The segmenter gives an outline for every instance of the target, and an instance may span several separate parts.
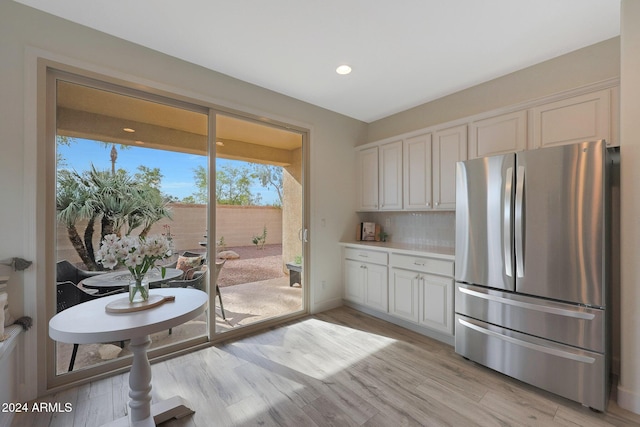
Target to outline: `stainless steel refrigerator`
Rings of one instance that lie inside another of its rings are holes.
[[[471,160],[457,163],[455,279],[455,349],[460,355],[505,374],[598,410],[605,410],[609,391],[609,306],[610,182],[611,160],[603,140]]]

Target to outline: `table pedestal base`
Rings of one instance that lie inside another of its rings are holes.
[[[153,427],[172,418],[179,418],[195,413],[187,406],[187,402],[182,397],[178,396],[151,405],[151,385],[152,373],[147,354],[147,350],[151,342],[149,335],[138,337],[131,338],[129,348],[132,353],[133,359],[129,377],[130,397],[129,405],[130,409],[128,417],[124,417],[106,425],[113,427],[118,426]]]
[[[188,407],[188,402],[180,396],[175,396],[173,397],[159,402],[155,404],[151,405],[151,419],[138,422],[130,422],[129,416],[124,417],[107,424],[102,427],[112,427],[143,426],[155,426],[173,418],[179,419],[192,414],[196,412]]]

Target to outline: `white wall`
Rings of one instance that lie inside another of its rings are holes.
[[[369,142],[416,130],[531,100],[608,79],[619,77],[620,69],[619,37],[616,37],[506,75],[490,81],[376,121],[369,124],[367,141]]]
[[[34,266],[22,275],[13,275],[9,286],[15,314],[33,316],[37,326],[26,334],[27,355],[23,399],[36,398],[35,375],[37,371],[39,393],[44,393],[44,357],[43,344],[46,340],[46,322],[42,295],[46,286],[53,286],[53,277],[43,277],[45,259],[36,259],[36,254],[42,252],[43,236],[35,236],[37,211],[42,208],[44,194],[36,193],[37,169],[42,167],[42,153],[36,149],[36,130],[34,58],[39,55],[134,82],[140,85],[175,92],[194,98],[301,126],[311,128],[310,153],[310,262],[311,310],[316,311],[341,304],[341,286],[340,257],[337,243],[355,222],[354,186],[350,172],[355,161],[353,147],[365,138],[366,124],[234,79],[40,12],[7,0],[0,0],[0,166],[0,259],[17,256],[35,260]],[[38,346],[35,338],[38,333],[41,339]],[[326,226],[320,229],[322,218]]]
[[[640,414],[640,289],[638,285],[640,278],[640,265],[637,260],[640,249],[640,167],[640,119],[640,60],[640,3],[636,0],[622,0],[621,19],[621,118],[620,122],[621,138],[621,273],[621,373],[618,388],[618,403],[622,407]]]

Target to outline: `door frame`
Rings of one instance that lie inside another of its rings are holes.
[[[35,225],[32,236],[27,243],[28,253],[33,253],[38,262],[33,272],[27,273],[25,283],[33,283],[33,287],[24,291],[25,307],[45,315],[35,316],[35,334],[25,340],[25,351],[32,355],[25,358],[25,366],[37,366],[37,371],[25,374],[23,396],[40,396],[67,388],[128,371],[130,359],[126,358],[85,371],[73,372],[59,376],[55,374],[55,364],[50,347],[53,342],[48,336],[48,321],[55,313],[55,286],[50,286],[55,276],[55,190],[53,186],[56,168],[55,157],[55,121],[51,124],[51,114],[46,113],[52,98],[51,85],[47,83],[50,70],[121,87],[127,91],[143,93],[153,99],[163,99],[172,101],[172,105],[190,105],[209,110],[209,161],[215,160],[215,122],[211,133],[213,113],[228,114],[301,133],[303,141],[303,189],[302,218],[303,228],[308,229],[310,214],[309,206],[310,174],[310,128],[269,118],[267,114],[256,114],[218,105],[212,100],[196,98],[192,92],[186,95],[182,89],[154,83],[110,70],[95,71],[95,67],[83,63],[72,65],[42,51],[34,51],[27,54],[27,62],[34,66],[28,77],[30,84],[27,92],[32,95],[32,104],[27,106],[29,116],[35,118],[33,128],[27,125],[25,139],[33,138],[33,148],[39,154],[31,159],[25,158],[25,169],[33,171],[34,193],[25,195],[25,207],[34,206],[29,219]],[[303,310],[292,314],[245,327],[238,331],[237,336],[244,335],[305,315],[309,312],[309,245],[305,242],[302,249],[304,263],[303,280],[306,289],[303,293]],[[149,355],[153,362],[166,359],[211,345],[223,340],[213,332],[209,322],[208,341],[192,346],[178,346],[171,352],[160,353],[151,351]],[[235,337],[233,332],[224,334],[224,340]],[[209,295],[210,303],[214,303],[215,293]],[[208,171],[215,178],[215,166]],[[215,211],[208,221],[215,220]]]

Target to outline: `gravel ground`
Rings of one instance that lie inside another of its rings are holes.
[[[263,249],[258,249],[254,246],[232,247],[227,247],[226,250],[232,250],[240,255],[240,259],[228,259],[221,271],[218,280],[218,286],[223,287],[230,286],[242,283],[247,283],[277,278],[286,276],[283,270],[282,253],[282,245],[278,244],[265,245]]]

